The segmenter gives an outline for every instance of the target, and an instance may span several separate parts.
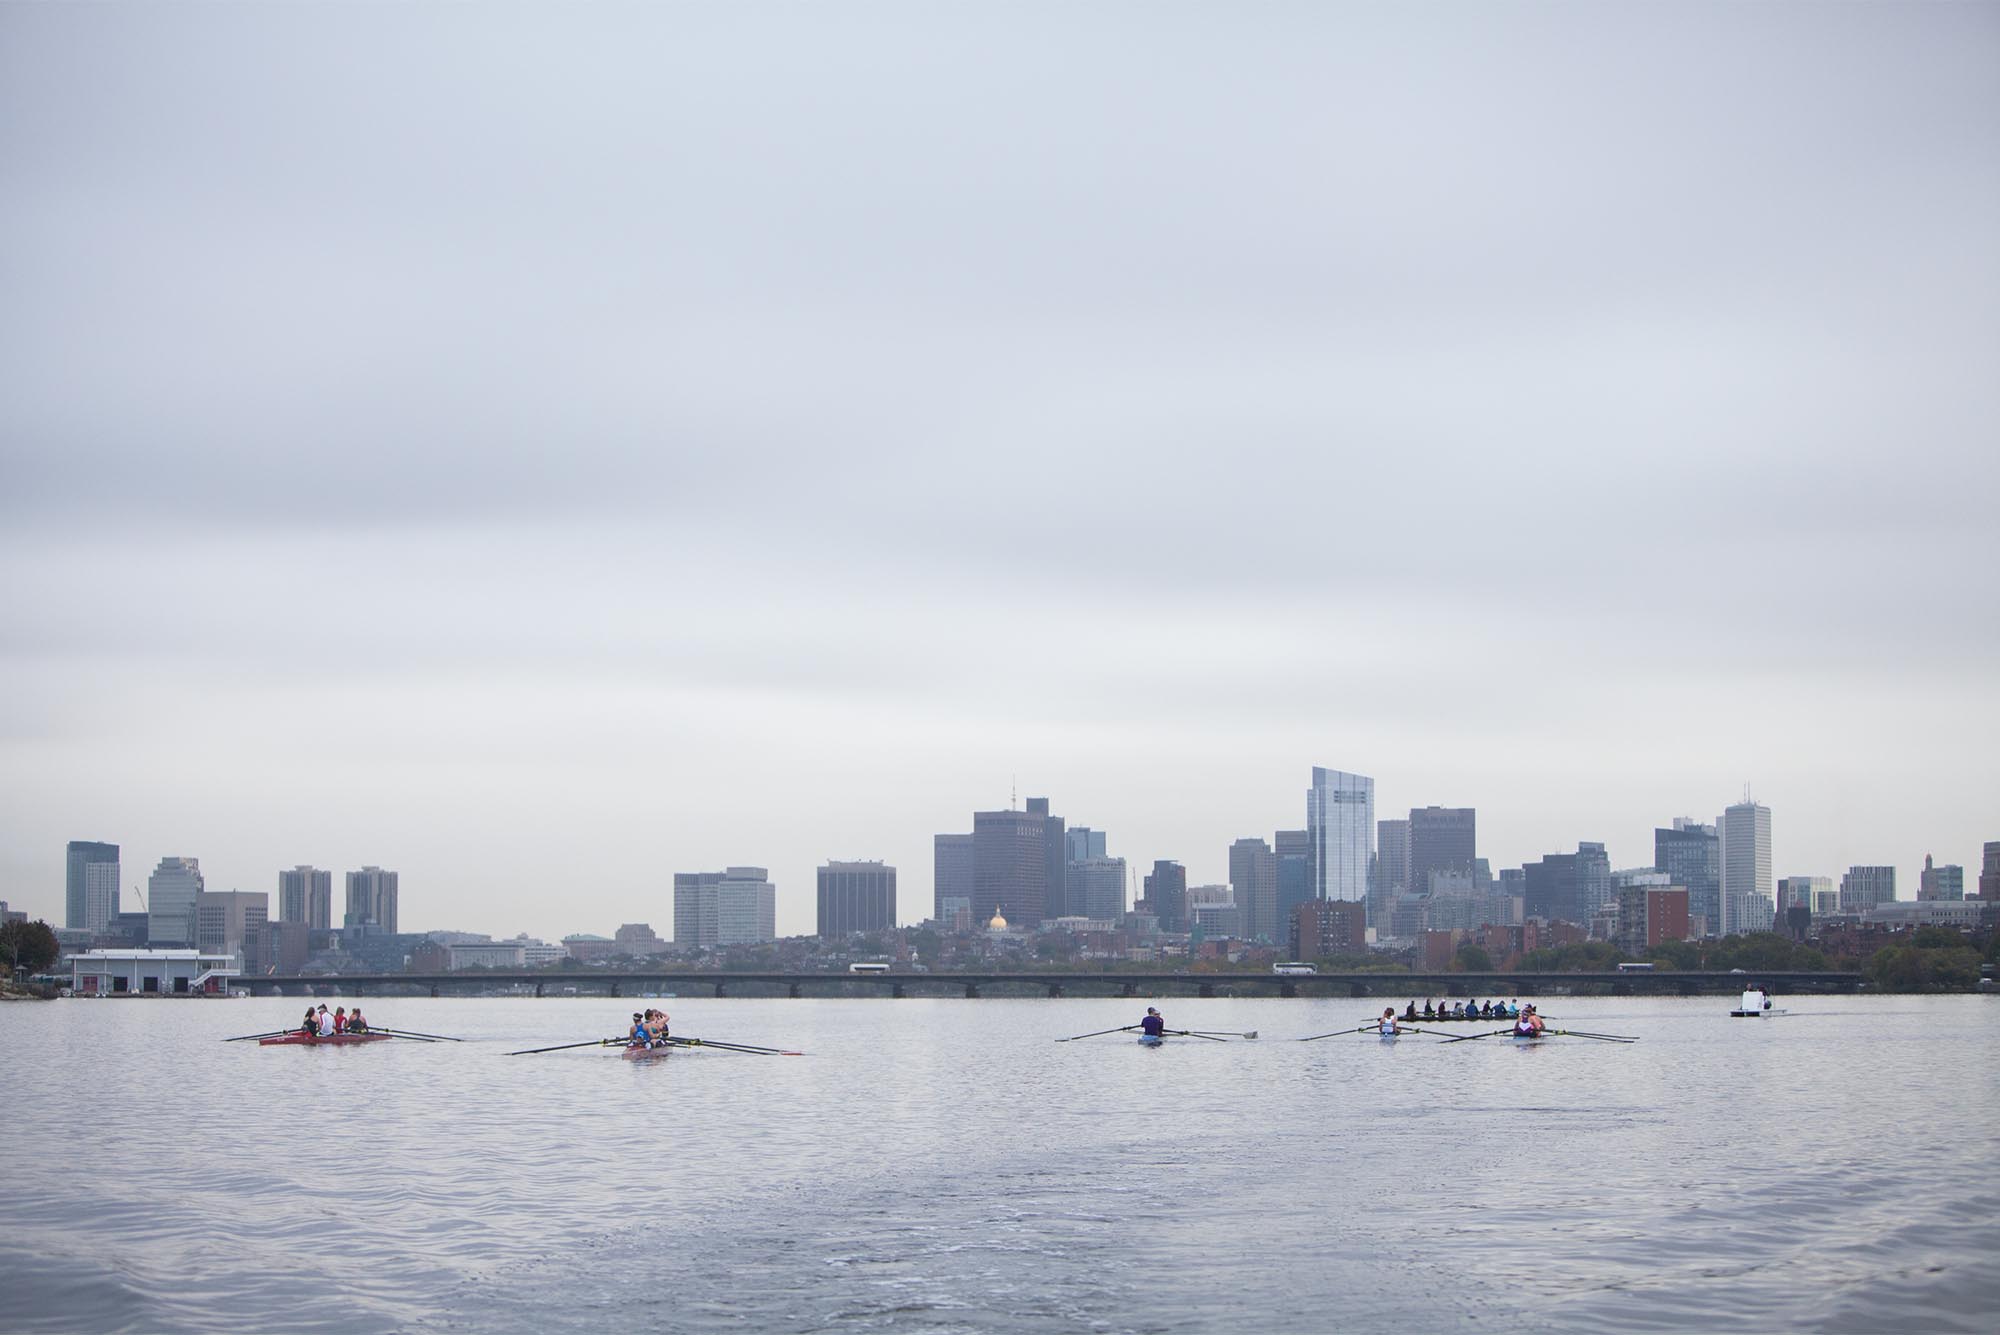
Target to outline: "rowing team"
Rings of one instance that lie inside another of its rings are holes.
[[[305,1012],[299,1032],[308,1037],[331,1037],[348,1033],[366,1033],[369,1027],[358,1005],[350,1012],[343,1005],[330,1014],[323,1002],[316,1009],[309,1005]]]
[[[669,1017],[665,1012],[650,1008],[642,1012],[633,1013],[633,1024],[627,1036],[629,1046],[636,1048],[668,1047],[670,1037],[668,1023]]]
[[[1545,1025],[1543,1018],[1539,1016],[1533,1004],[1515,1012],[1513,1034],[1517,1037],[1536,1037],[1544,1033]],[[1402,1023],[1392,1006],[1384,1010],[1378,1026],[1380,1034],[1385,1037],[1393,1037],[1402,1032]],[[1406,1018],[1416,1018],[1413,1013]],[[1507,1018],[1504,1014],[1496,1018]]]
[[[1431,1020],[1471,1020],[1516,1018],[1522,1013],[1518,1003],[1493,1000],[1483,1003],[1470,1001],[1453,1003],[1448,1009],[1441,1001],[1434,1011],[1428,998],[1420,1012],[1414,1000],[1410,1001],[1401,1018],[1406,1021]]]

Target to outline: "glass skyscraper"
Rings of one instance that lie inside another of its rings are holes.
[[[1307,796],[1307,824],[1312,860],[1314,897],[1323,900],[1366,902],[1375,833],[1373,778],[1314,766]]]

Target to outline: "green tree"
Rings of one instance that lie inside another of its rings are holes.
[[[53,931],[45,921],[37,920],[30,922],[9,922],[0,926],[0,957],[6,960],[10,970],[32,974],[42,972],[54,964],[60,954],[60,947]]]
[[[1654,946],[1647,953],[1647,958],[1672,970],[1694,971],[1702,968],[1702,951],[1697,943],[1686,941],[1667,941]]]
[[[1975,989],[1981,972],[1978,952],[1959,942],[1947,947],[1928,948],[1915,944],[1891,947],[1877,952],[1866,962],[1865,971],[1872,983],[1885,990],[1912,992],[1961,992]]]
[[[1453,960],[1452,970],[1458,972],[1491,972],[1494,966],[1489,954],[1484,948],[1472,943],[1465,943],[1460,946]]]

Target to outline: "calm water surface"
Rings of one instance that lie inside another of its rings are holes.
[[[379,1000],[366,1008],[378,1024],[467,1037],[467,1043],[305,1050],[217,1041],[291,1022],[299,1000],[65,1002],[0,1006],[6,1188],[0,1224],[0,1329],[12,1331],[733,1331],[1040,1332],[1693,1330],[1990,1331],[1999,1305],[2000,1000],[1969,997],[1797,1000],[1779,1021],[1728,1021],[1728,999],[1554,1001],[1545,1008],[1572,1026],[1643,1036],[1640,1044],[1289,1040],[1362,1020],[1367,1002],[1177,999],[1161,1003],[1172,1025],[1261,1033],[1257,1042],[1050,1041],[1136,1019],[1144,1004],[1105,1000],[673,1000],[676,1033],[806,1049],[802,1059],[687,1052],[644,1063],[593,1050],[508,1058],[507,1050],[616,1033],[632,1004],[613,1000]]]

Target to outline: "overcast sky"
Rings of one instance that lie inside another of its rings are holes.
[[[1909,899],[1925,852],[1975,871],[2000,811],[2000,8],[1990,5],[668,4],[567,6],[142,4],[0,6],[0,898],[60,922],[65,841],[121,843],[126,899],[163,854],[199,856],[212,889],[274,890],[280,866],[398,868],[404,926],[548,935],[671,921],[671,873],[748,863],[772,868],[783,934],[813,930],[812,869],[831,857],[896,863],[906,921],[930,911],[932,835],[1032,793],[1136,863],[1179,858],[1195,882],[1224,881],[1230,840],[1301,825],[1311,765],[1375,775],[1378,817],[1423,804],[1473,805],[1494,868],[1601,839],[1619,868],[1649,863],[1652,827],[1754,794],[1773,808],[1777,875],[1896,863]]]

